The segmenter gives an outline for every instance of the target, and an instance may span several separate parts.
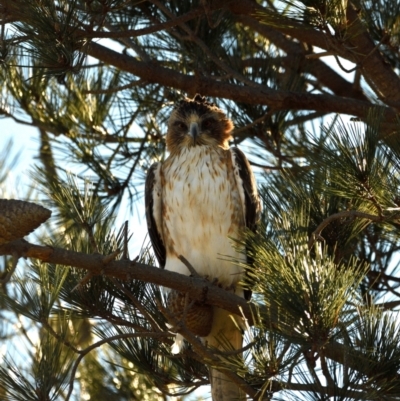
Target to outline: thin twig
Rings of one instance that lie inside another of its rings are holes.
[[[55,338],[60,342],[70,349],[76,353],[80,354],[82,350],[80,350],[73,345],[70,341],[64,339],[64,337],[56,332],[46,319],[41,319],[41,323],[46,330]]]
[[[25,320],[21,319],[22,315],[18,313],[15,313],[16,316],[18,320],[19,324],[13,327],[17,327],[18,329],[22,334],[30,345],[32,349],[35,349],[37,346],[37,342],[32,340],[29,335],[28,333],[29,329],[29,326],[27,330],[24,325],[24,321]],[[33,358],[33,353],[31,350],[27,350],[27,351]],[[3,319],[5,318],[3,317],[2,317]],[[8,322],[11,323],[11,321]]]
[[[152,328],[155,332],[161,332],[163,331],[157,323],[153,318],[146,310],[136,297],[129,291],[123,286],[114,278],[110,278],[110,281],[112,281],[114,285],[120,289],[132,302],[134,305],[140,312],[148,321]]]
[[[260,85],[250,80],[220,60],[209,48],[185,23],[181,23],[177,24],[188,34],[189,39],[198,45],[201,49],[214,63],[231,76],[251,87],[260,87]],[[156,0],[151,0],[152,3],[156,5],[166,14],[171,18],[175,17],[160,1]]]
[[[116,87],[111,87],[107,89],[89,90],[82,90],[82,94],[90,94],[94,95],[105,94],[110,94],[135,87],[142,85],[146,82],[142,79],[138,79],[129,83],[128,84]]]
[[[128,259],[128,221],[126,221],[124,222],[123,235],[123,253],[122,258],[124,259]]]
[[[320,357],[321,369],[324,377],[325,377],[327,384],[327,386],[331,392],[334,392],[336,386],[334,380],[331,375],[329,371],[327,363],[326,358],[323,352],[323,348],[321,348],[320,351]]]
[[[183,255],[179,255],[178,258],[182,263],[186,266],[193,277],[201,277],[197,272],[193,266],[190,263]]]
[[[86,273],[84,277],[75,285],[71,291],[72,292],[74,292],[79,288],[83,286],[94,276],[92,272],[88,271],[90,272]]]
[[[252,127],[261,123],[265,121],[265,120],[273,115],[274,111],[272,108],[271,110],[270,110],[262,116],[250,123],[244,126],[233,130],[232,135],[235,136],[242,132],[247,130]]]
[[[250,165],[253,166],[261,168],[267,171],[270,170],[281,170],[285,168],[282,166],[274,166],[259,164],[253,161],[249,161]]]
[[[88,353],[104,344],[109,343],[116,340],[122,339],[142,337],[155,338],[170,337],[170,333],[158,333],[142,332],[140,333],[129,333],[116,335],[99,341],[86,348],[83,350],[79,351],[79,355],[73,366],[71,370],[71,375],[69,383],[69,389],[67,394],[64,401],[68,401],[72,393],[74,381],[77,369],[81,361]]]
[[[331,56],[335,54],[331,51],[323,51],[325,52],[316,53],[306,54],[305,57],[307,59],[317,59],[323,57]]]
[[[147,63],[151,61],[151,59],[149,56],[141,46],[134,42],[134,40],[129,37],[122,37],[121,36],[120,41],[129,48],[133,49],[141,59]],[[114,28],[111,24],[106,23],[105,26],[108,30],[112,32],[116,32],[120,33],[120,29],[118,29]]]
[[[120,26],[115,26],[110,25],[109,28],[113,28],[108,32],[99,31],[89,32],[79,31],[76,35],[81,36],[88,38],[97,38],[120,39],[124,37],[130,38],[135,37],[152,34],[161,31],[165,31],[170,29],[184,22],[187,22],[205,13],[203,7],[197,7],[197,8],[189,12],[178,17],[175,17],[170,20],[153,25],[145,28],[128,30],[121,30]]]
[[[321,222],[311,235],[308,245],[309,249],[311,249],[317,239],[324,239],[320,235],[324,228],[329,225],[332,221],[343,218],[348,217],[354,217],[366,219],[376,222],[381,222],[385,219],[379,216],[373,215],[355,210],[348,211],[344,211],[333,214]]]
[[[19,259],[19,258],[18,254],[14,252],[12,255],[12,266],[10,270],[3,279],[0,279],[0,284],[4,286],[7,282],[8,283],[16,269]]]

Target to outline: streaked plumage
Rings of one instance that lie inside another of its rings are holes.
[[[245,261],[246,257],[244,250],[237,248],[237,244],[233,244],[233,239],[241,239],[245,227],[255,230],[260,208],[254,177],[249,164],[243,153],[238,148],[228,148],[233,124],[220,109],[197,94],[194,99],[185,99],[176,106],[169,120],[166,142],[170,155],[163,163],[156,163],[150,168],[146,182],[146,215],[149,233],[160,266],[182,274],[189,275],[189,269],[177,258],[182,254],[195,269],[197,273],[211,280],[217,279],[220,286],[231,289],[243,297],[244,292],[238,283],[243,279],[243,268],[234,261]],[[230,342],[233,348],[240,349],[242,345],[242,335],[227,312],[215,307],[211,334],[207,338],[208,344],[218,347],[220,343],[217,338],[222,335]],[[214,400],[228,400],[239,396],[238,390],[220,373],[212,369],[212,391]]]

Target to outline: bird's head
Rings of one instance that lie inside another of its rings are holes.
[[[186,98],[178,103],[175,107],[168,122],[168,130],[166,140],[168,150],[172,153],[186,147],[208,145],[221,147],[225,149],[229,147],[228,142],[231,138],[231,132],[233,128],[233,123],[227,117],[223,111],[213,104],[208,102],[206,98],[198,94],[192,99]]]

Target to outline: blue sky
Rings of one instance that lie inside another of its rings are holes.
[[[35,137],[37,137],[37,133],[36,129],[16,123],[11,118],[0,119],[0,150],[2,150],[10,139],[12,139],[14,143],[12,154],[16,154],[19,150],[21,153],[20,162],[18,163],[17,168],[18,173],[23,173],[29,163],[30,165],[36,153],[37,155],[38,143]]]

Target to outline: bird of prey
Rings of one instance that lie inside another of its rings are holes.
[[[244,274],[244,269],[240,262],[246,262],[245,249],[241,249],[236,240],[242,240],[246,228],[254,231],[259,218],[260,204],[254,176],[246,157],[238,148],[229,146],[233,124],[223,111],[200,95],[196,95],[193,99],[185,98],[176,105],[169,119],[166,143],[169,155],[164,162],[153,164],[147,173],[145,193],[146,215],[149,234],[160,267],[186,275],[192,274],[179,257],[183,255],[198,274],[241,296],[249,296],[251,292],[242,288],[240,284]],[[227,311],[214,307],[211,332],[204,341],[209,345],[225,350],[228,341],[231,349],[242,349],[243,332],[236,323],[240,320],[238,316],[235,321]],[[213,401],[243,400],[243,395],[235,384],[231,383],[224,374],[213,368],[209,370]]]

